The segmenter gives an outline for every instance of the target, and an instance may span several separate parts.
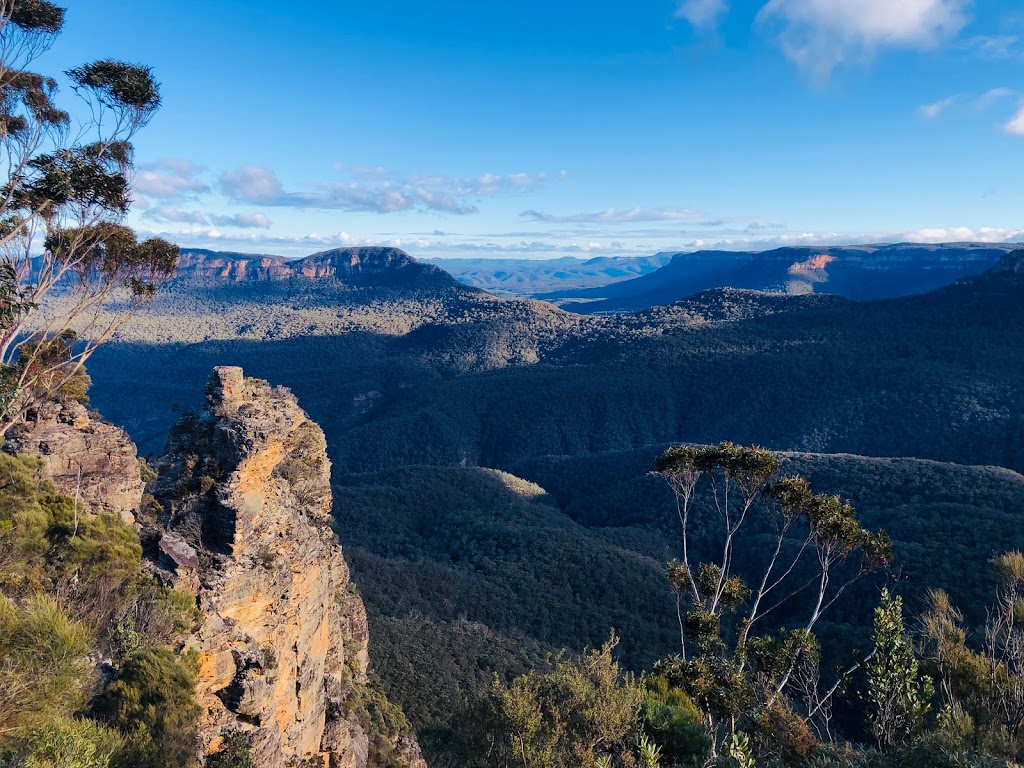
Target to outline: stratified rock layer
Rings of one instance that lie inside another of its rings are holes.
[[[32,413],[29,421],[9,431],[4,444],[4,451],[36,457],[42,462],[40,469],[42,476],[49,478],[60,492],[85,504],[93,512],[118,514],[125,521],[131,523],[142,499],[144,484],[135,445],[124,431],[99,419],[77,401],[44,403]]]
[[[330,525],[330,469],[323,432],[301,410],[291,392],[245,376],[240,368],[217,368],[209,383],[206,410],[179,423],[173,431],[152,492],[163,507],[144,534],[152,567],[162,581],[195,594],[204,620],[186,643],[199,657],[198,698],[203,710],[200,726],[203,753],[216,752],[227,729],[241,729],[249,735],[258,767],[282,766],[313,757],[331,768],[363,768],[367,763],[368,739],[363,727],[347,714],[347,701],[357,687],[366,683],[368,631],[365,610],[350,582],[348,569]],[[422,765],[414,742],[408,751],[410,765]]]
[[[418,262],[399,248],[375,247],[341,248],[317,253],[301,259],[289,260],[272,256],[252,256],[202,251],[183,251],[178,261],[177,275],[231,282],[278,281],[297,279],[335,279],[345,281],[380,283],[403,283],[429,281],[455,285],[454,278],[435,266]]]

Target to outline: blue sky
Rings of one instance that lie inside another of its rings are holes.
[[[342,245],[394,243],[421,257],[636,255],[701,247],[764,248],[787,243],[1024,239],[1024,9],[1009,0],[521,0],[517,3],[314,0],[296,5],[268,0],[200,1],[70,0],[66,31],[40,66],[60,70],[95,58],[113,57],[151,65],[163,85],[164,108],[137,138],[136,204],[129,221],[141,231],[161,234],[187,246],[297,255]]]

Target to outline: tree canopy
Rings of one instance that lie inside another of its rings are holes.
[[[179,249],[158,237],[141,242],[123,222],[131,204],[132,137],[152,119],[160,105],[159,85],[149,67],[102,58],[63,73],[81,104],[73,111],[58,106],[58,78],[31,70],[38,57],[49,48],[64,28],[66,10],[45,0],[1,0],[0,9],[0,319],[0,435],[20,420],[41,400],[51,395],[76,375],[98,346],[106,342],[175,269]]]

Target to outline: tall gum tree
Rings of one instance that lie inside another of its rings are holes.
[[[657,469],[673,491],[680,526],[682,559],[670,563],[667,576],[676,595],[681,644],[679,656],[662,663],[658,670],[689,694],[702,711],[709,736],[717,747],[738,732],[739,724],[752,712],[798,719],[828,736],[831,698],[839,686],[821,692],[817,672],[820,651],[813,630],[829,608],[864,574],[889,564],[892,544],[884,534],[867,531],[858,521],[855,507],[836,496],[814,494],[804,478],[783,476],[780,457],[768,450],[723,443],[712,447],[679,446],[668,450],[658,458]],[[784,605],[786,631],[774,634],[766,632],[766,619],[777,616]]]
[[[131,203],[129,176],[132,168],[134,135],[147,124],[160,106],[159,88],[149,67],[103,59],[64,72],[81,103],[77,118],[57,104],[58,86],[56,78],[33,71],[33,65],[64,29],[66,10],[46,0],[0,0],[0,179],[4,182],[0,190],[0,437],[22,420],[42,401],[55,396],[83,373],[83,366],[98,347],[109,340],[175,270],[178,248],[159,238],[141,241],[123,222]]]

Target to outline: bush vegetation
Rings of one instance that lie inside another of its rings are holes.
[[[188,731],[197,714],[192,697],[192,674],[167,647],[193,624],[195,601],[188,595],[157,587],[141,570],[141,547],[135,530],[114,515],[98,514],[57,493],[48,481],[37,479],[37,462],[0,452],[0,765],[21,767],[102,768],[109,766],[188,766],[194,760]],[[114,682],[104,691],[95,658],[108,658],[117,665]]]

